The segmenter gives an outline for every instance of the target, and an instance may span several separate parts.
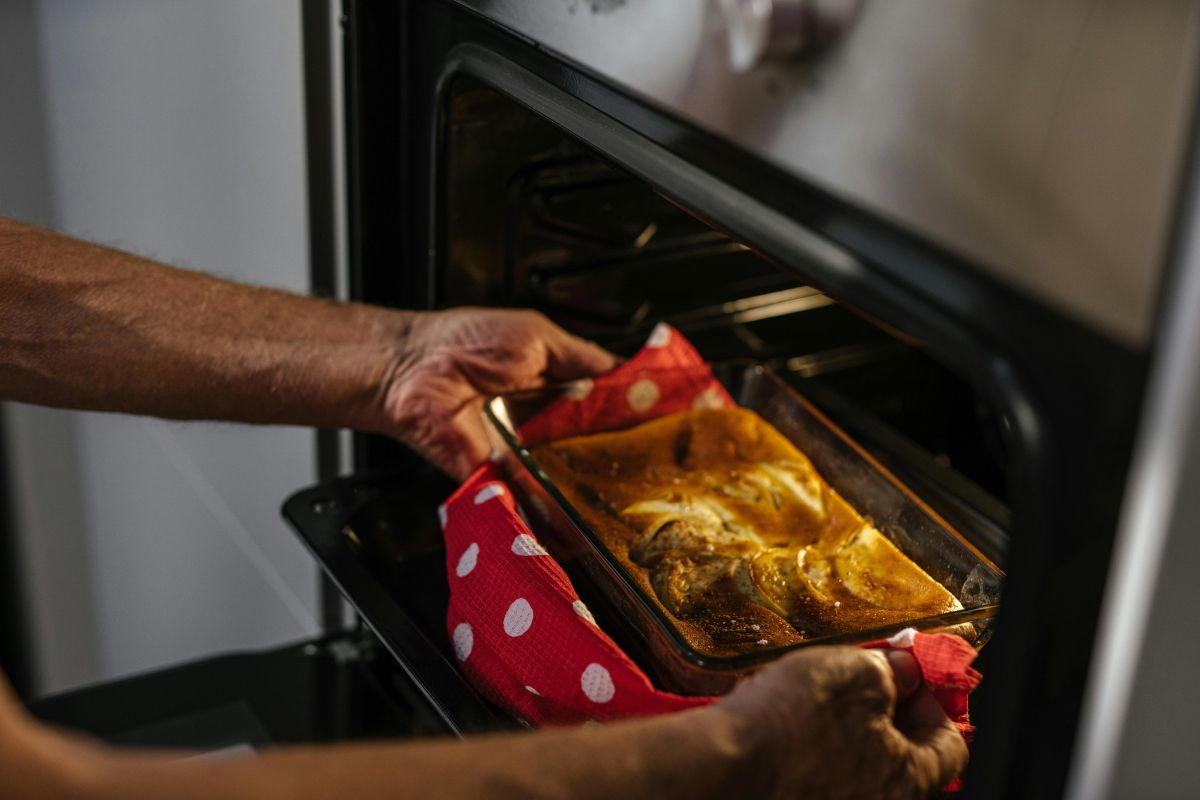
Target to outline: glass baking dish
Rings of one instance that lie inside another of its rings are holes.
[[[755,411],[804,452],[827,482],[915,562],[959,599],[964,609],[892,625],[809,639],[801,643],[743,655],[723,656],[700,652],[686,641],[667,612],[645,592],[584,521],[535,460],[521,434],[523,423],[571,391],[571,385],[494,397],[486,403],[484,412],[497,454],[543,541],[568,574],[602,627],[662,688],[686,694],[723,693],[742,675],[794,648],[821,644],[865,642],[885,638],[903,628],[950,629],[980,648],[989,636],[1004,579],[1002,571],[811,404],[766,367],[758,363],[739,361],[715,364],[712,372],[739,405]],[[659,385],[669,385],[670,375],[656,375]]]

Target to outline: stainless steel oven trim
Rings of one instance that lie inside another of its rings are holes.
[[[303,39],[305,131],[307,164],[310,290],[317,295],[349,300],[345,119],[344,76],[339,4],[334,0],[302,0],[301,9]],[[320,429],[315,432],[317,478],[323,482],[349,470],[352,464],[351,435],[347,430]],[[326,576],[318,573],[321,628],[327,633],[350,628],[355,624],[353,613]]]
[[[1190,203],[1184,215],[1176,285],[1167,296],[1158,337],[1161,349],[1150,379],[1142,424],[1132,461],[1108,578],[1087,687],[1079,743],[1072,763],[1066,796],[1072,800],[1112,797],[1121,771],[1135,768],[1122,754],[1129,714],[1139,699],[1136,686],[1147,652],[1145,644],[1149,635],[1168,613],[1157,596],[1169,560],[1181,557],[1188,539],[1194,540],[1200,527],[1195,504],[1188,498],[1200,484],[1200,470],[1194,458],[1200,441],[1200,323],[1200,167],[1194,166],[1188,188]],[[1168,788],[1156,781],[1176,780],[1169,788],[1176,797],[1186,784],[1192,793],[1200,788],[1200,764],[1172,762],[1170,776],[1142,772],[1135,778],[1149,796],[1160,796],[1151,787]],[[1193,684],[1170,687],[1178,697],[1180,714],[1189,715],[1200,697],[1200,688]],[[1194,631],[1177,631],[1180,636],[1194,635]]]
[[[521,0],[455,0],[459,5],[826,190],[962,254],[975,264],[1132,347],[1144,345],[1154,327],[1154,301],[1164,259],[1196,82],[1197,7],[1186,0],[1063,0],[1059,2],[966,0],[866,0],[830,46],[801,58],[772,59],[745,73],[727,64],[727,24],[713,2],[682,0],[634,3],[579,0],[537,4]]]

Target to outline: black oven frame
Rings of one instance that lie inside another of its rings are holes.
[[[439,168],[443,91],[456,74],[471,74],[517,100],[648,182],[721,230],[738,237],[846,305],[917,338],[1007,411],[1012,427],[1014,533],[1005,568],[1010,578],[996,635],[979,660],[987,680],[972,709],[980,730],[967,782],[971,796],[1060,796],[1079,722],[1084,686],[1145,379],[1149,350],[1130,350],[1001,282],[950,253],[722,141],[447,0],[400,3],[377,0],[345,0],[351,292],[356,299],[408,308],[438,308]],[[382,439],[357,437],[354,453],[359,470],[420,469],[413,457]],[[750,203],[729,203],[738,194]]]

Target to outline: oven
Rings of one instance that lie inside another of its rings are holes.
[[[350,294],[365,302],[419,309],[482,305],[537,308],[570,330],[628,356],[660,320],[676,326],[712,361],[746,357],[766,362],[1005,569],[1007,578],[994,636],[978,657],[985,681],[972,700],[978,733],[966,782],[971,797],[1093,796],[1089,764],[1115,742],[1104,688],[1120,686],[1110,635],[1140,590],[1146,619],[1153,616],[1144,583],[1169,580],[1163,571],[1131,572],[1155,536],[1136,527],[1155,454],[1156,409],[1174,409],[1185,442],[1193,407],[1168,395],[1196,390],[1157,380],[1199,338],[1172,322],[1197,293],[1190,261],[1190,145],[1195,88],[1196,18],[1189,3],[1075,2],[775,2],[435,0],[405,3],[346,0],[343,12]],[[448,593],[435,508],[454,487],[393,441],[358,435],[353,442],[354,473],[299,492],[284,511],[374,642],[383,647],[430,727],[463,735],[518,725],[474,693],[457,669],[443,624]]]

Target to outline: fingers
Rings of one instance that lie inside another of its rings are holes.
[[[898,692],[896,678],[890,661],[885,651],[870,649],[848,648],[857,655],[864,657],[858,672],[858,678],[849,687],[851,692],[858,693],[864,702],[864,706],[873,708],[876,712],[890,717],[894,710]]]
[[[473,388],[458,379],[434,373],[423,373],[405,382],[385,411],[388,423],[381,431],[400,439],[452,478],[462,481],[489,456],[491,449],[482,414],[483,400]]]
[[[894,743],[890,749],[903,765],[903,774],[912,781],[914,791],[922,795],[934,791],[947,783],[966,767],[968,751],[965,741],[928,688],[924,686],[919,666],[913,656],[904,650],[875,651],[882,654],[889,668],[894,700],[886,715],[890,724],[883,729],[885,737]]]
[[[458,481],[463,481],[481,464],[491,455],[491,448],[478,407],[474,407],[464,412],[460,430],[461,446],[453,451],[444,468],[451,477]]]
[[[905,751],[919,785],[928,790],[942,786],[965,769],[969,754],[965,740],[928,689],[923,687],[910,698],[898,706],[894,722],[896,728],[906,741]]]
[[[433,442],[424,455],[456,481],[463,481],[491,454],[491,447],[482,417],[480,403],[469,403],[447,422],[441,436]]]
[[[892,673],[897,700],[892,717],[891,733],[897,741],[897,751],[907,763],[908,771],[920,792],[932,791],[944,785],[965,768],[969,752],[962,736],[929,690],[924,686],[918,663],[911,653],[900,650],[887,650],[885,656]]]
[[[923,797],[943,786],[966,766],[966,743],[921,681],[919,665],[909,653],[849,647],[815,647],[794,652],[764,667],[712,708],[727,712],[764,745],[762,763],[777,766],[764,768],[776,783],[778,797],[803,792],[810,796]]]
[[[731,710],[758,713],[758,709],[769,708],[774,713],[789,702],[796,705],[795,711],[818,698],[832,711],[840,713],[848,708],[865,715],[891,715],[896,694],[892,672],[885,654],[877,650],[865,650],[853,647],[823,647],[801,650],[787,655],[764,667],[748,680],[741,683],[721,702]]]
[[[569,380],[597,375],[610,371],[620,364],[618,357],[595,344],[568,333],[547,320],[547,324],[552,329],[546,336],[548,360],[546,367],[546,376],[553,380]]]

